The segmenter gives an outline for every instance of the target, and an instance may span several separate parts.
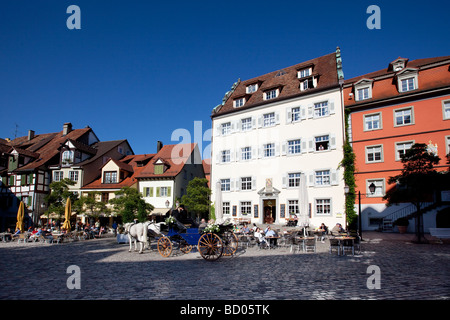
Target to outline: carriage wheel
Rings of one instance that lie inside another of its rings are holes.
[[[167,237],[162,237],[158,240],[157,247],[159,252],[161,256],[165,257],[169,257],[171,255],[173,248],[172,244],[169,238]]]
[[[189,245],[186,241],[181,241],[180,244],[180,248],[181,252],[183,252],[185,254],[189,253],[190,251],[191,253],[192,247],[193,246]]]
[[[205,260],[214,261],[220,258],[223,252],[223,246],[222,241],[219,236],[213,233],[204,233],[200,238],[198,244],[198,249],[201,255]]]
[[[228,256],[230,256],[236,253],[238,246],[238,239],[236,235],[233,233],[228,231],[223,234],[223,235],[222,239],[224,248],[223,253],[223,255]]]

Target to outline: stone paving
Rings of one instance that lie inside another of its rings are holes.
[[[0,243],[0,300],[55,300],[65,299],[74,300],[126,299],[189,300],[365,300],[371,299],[390,300],[445,300],[450,299],[450,243],[411,244],[412,235],[407,235],[365,232],[361,254],[341,256],[329,253],[329,242],[318,243],[316,253],[291,252],[288,247],[271,250],[261,250],[255,247],[240,248],[235,256],[222,258],[214,262],[206,261],[196,252],[163,258],[154,248],[141,254],[133,252],[129,253],[127,244],[117,244],[114,238],[106,238],[57,244],[31,243]],[[67,269],[72,265],[78,265],[80,289],[69,289],[67,284],[73,273]],[[368,289],[368,283],[375,283],[369,266],[379,267],[379,289]]]

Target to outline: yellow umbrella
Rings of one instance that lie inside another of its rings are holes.
[[[71,229],[70,219],[71,215],[71,204],[70,197],[68,197],[66,202],[65,213],[65,220],[63,224],[63,229],[66,229],[68,233]]]
[[[16,230],[19,229],[23,234],[24,230],[24,220],[23,222],[24,216],[24,205],[23,201],[21,201],[19,207],[17,217]]]

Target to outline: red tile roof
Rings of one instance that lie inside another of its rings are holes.
[[[390,63],[387,68],[349,79],[344,81],[344,103],[345,107],[350,107],[362,105],[394,97],[400,97],[427,91],[433,89],[448,87],[450,86],[450,74],[449,70],[450,60],[450,56],[445,56],[441,57],[420,59],[409,61],[405,59],[407,62],[404,69],[397,72],[393,71]],[[418,79],[418,89],[402,93],[399,92],[395,78],[396,75],[405,71],[407,69],[418,70],[419,74]],[[362,79],[374,79],[372,87],[372,98],[360,101],[356,101],[354,97],[355,93],[352,86]],[[348,97],[350,92],[353,92],[353,98]]]
[[[178,175],[182,170],[184,166],[196,147],[196,143],[192,143],[190,144],[183,144],[167,145],[163,146],[159,152],[154,156],[152,160],[148,162],[139,175],[135,175],[138,179],[151,178],[161,178],[174,177]],[[158,159],[162,159],[168,167],[162,174],[154,174],[154,167],[155,163]]]
[[[234,90],[224,104],[215,108],[211,117],[213,117],[231,112],[251,108],[263,104],[270,103],[303,95],[307,95],[318,91],[339,86],[336,58],[336,53],[334,52],[329,54],[273,72],[251,79],[239,82]],[[304,91],[300,91],[300,82],[297,72],[308,67],[312,67],[312,75],[318,77],[317,87],[309,89]],[[264,91],[276,88],[280,88],[280,92],[278,97],[270,100],[264,100]],[[237,98],[246,97],[245,105],[236,109],[233,105],[233,101]],[[246,86],[259,83],[258,89],[256,92],[249,94],[246,93]]]

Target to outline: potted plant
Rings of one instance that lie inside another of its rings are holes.
[[[404,218],[398,218],[394,223],[395,227],[396,225],[400,233],[402,234],[406,233],[407,228],[409,224],[409,220],[408,219],[403,217]]]

